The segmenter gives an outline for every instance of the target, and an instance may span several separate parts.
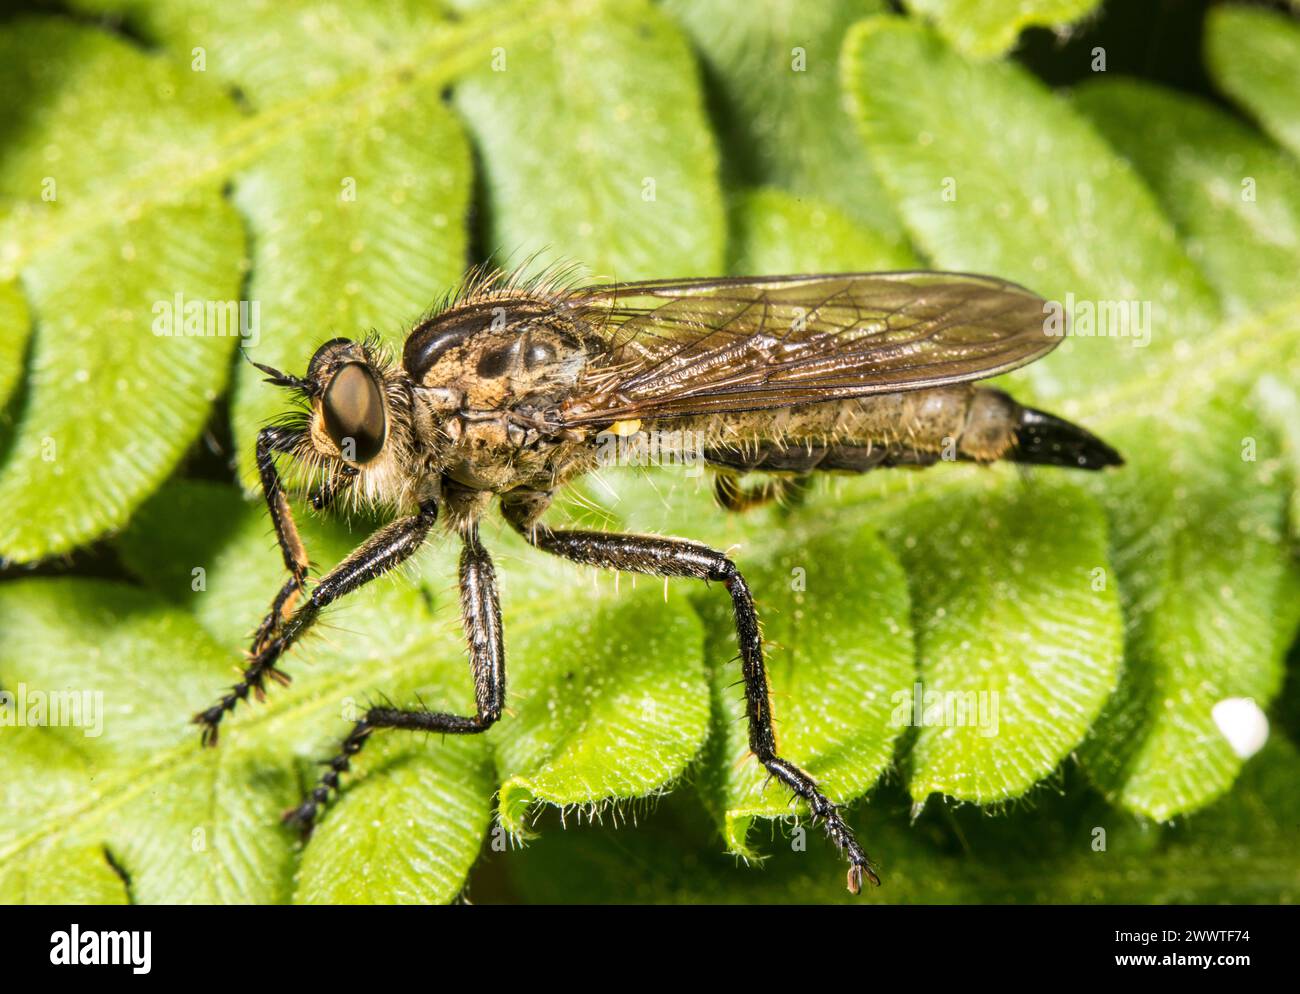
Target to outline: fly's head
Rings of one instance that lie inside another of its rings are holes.
[[[374,338],[361,342],[338,337],[320,346],[309,362],[306,377],[297,377],[257,364],[273,384],[295,388],[304,409],[286,418],[283,425],[297,436],[290,450],[298,465],[302,483],[314,487],[316,504],[323,503],[322,495],[348,492],[354,501],[398,507],[408,505],[413,498],[410,390],[400,367],[393,364]]]

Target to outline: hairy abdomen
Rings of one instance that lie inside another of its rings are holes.
[[[738,471],[808,473],[816,470],[861,472],[880,467],[905,465],[926,466],[943,459],[986,463],[1001,459],[1093,469],[1122,462],[1114,450],[1078,426],[1019,404],[1002,391],[966,383],[947,387],[877,395],[851,400],[689,420],[670,426],[696,432],[709,464]]]

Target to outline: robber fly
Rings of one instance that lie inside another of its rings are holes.
[[[399,565],[420,548],[439,519],[460,539],[460,601],[477,706],[473,716],[375,705],[357,720],[317,785],[285,818],[308,831],[364,744],[379,728],[475,735],[501,718],[506,698],[505,655],[494,569],[477,527],[495,500],[508,523],[536,548],[582,564],[665,577],[686,577],[722,583],[733,605],[752,753],[770,774],[803,799],[848,863],[848,889],[880,880],[842,814],[807,773],[777,754],[758,618],[751,593],[737,565],[722,552],[680,538],[551,528],[541,520],[556,491],[596,467],[602,433],[682,429],[699,433],[721,505],[738,510],[780,495],[815,472],[927,466],[945,456],[981,464],[1001,460],[1095,470],[1123,463],[1112,448],[1079,426],[1020,404],[1001,391],[971,383],[1040,359],[1061,340],[1045,328],[1045,301],[1022,287],[986,276],[922,271],[656,281],[579,287],[550,275],[529,279],[480,272],[408,334],[399,363],[372,341],[330,340],[318,348],[301,377],[259,365],[271,383],[297,391],[300,410],[260,431],[255,448],[261,483],[289,575],[254,635],[244,676],[216,704],[195,716],[205,744],[216,744],[220,721],[251,694],[261,698],[268,679],[287,683],[280,661],[329,604]],[[308,556],[294,522],[276,456],[289,457],[318,510],[341,498],[393,508],[396,516],[308,589]],[[752,471],[767,474],[767,485],[745,486],[737,478]]]

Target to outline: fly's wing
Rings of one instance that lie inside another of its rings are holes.
[[[1036,360],[1058,345],[1061,336],[1047,331],[1045,302],[1016,284],[979,275],[918,271],[665,281],[602,286],[576,291],[568,300],[579,316],[604,336],[609,350],[591,366],[560,418],[573,427],[627,419],[647,419],[773,408],[930,387],[989,377]]]

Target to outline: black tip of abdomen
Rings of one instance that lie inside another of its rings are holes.
[[[1117,451],[1084,428],[1045,412],[1030,408],[1022,408],[1016,435],[1016,444],[1006,458],[1018,463],[1049,465],[1094,470],[1123,465],[1125,461]]]

